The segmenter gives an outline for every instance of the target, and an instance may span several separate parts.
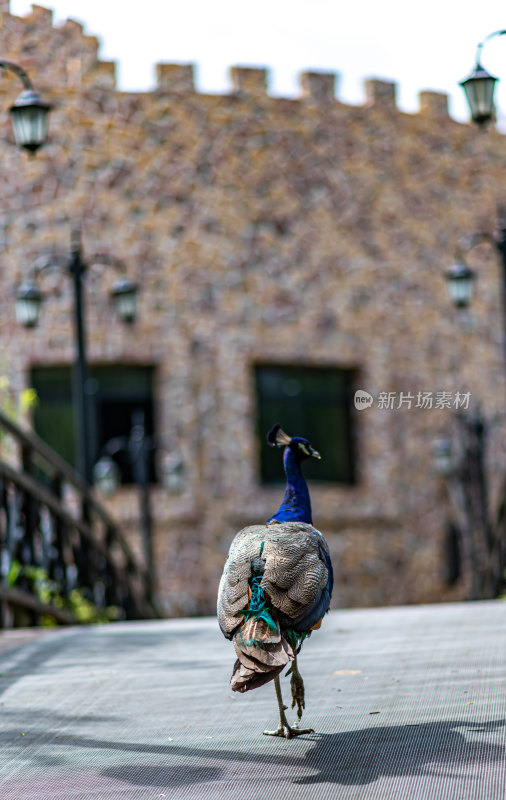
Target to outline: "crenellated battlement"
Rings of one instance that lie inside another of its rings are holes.
[[[301,73],[300,78],[300,83],[302,91],[302,95],[306,100],[310,100],[317,103],[327,103],[331,102],[335,99],[338,76],[336,73],[328,73],[310,71]]]
[[[171,92],[192,93],[195,91],[194,78],[194,66],[190,64],[157,63],[156,66],[157,90]]]
[[[0,48],[4,57],[18,62],[30,72],[38,88],[51,93],[67,89],[78,91],[85,88],[96,87],[112,90],[117,89],[116,63],[99,59],[99,38],[86,34],[80,22],[70,19],[55,27],[53,21],[53,10],[39,5],[33,5],[30,14],[21,18],[10,14],[9,0],[0,0]],[[300,94],[296,99],[318,106],[341,102],[338,95],[339,74],[331,72],[305,71],[299,75]],[[160,62],[155,65],[155,84],[151,92],[131,94],[195,94],[194,65]],[[234,65],[230,67],[230,95],[258,100],[269,97],[269,68]],[[397,107],[397,84],[371,77],[364,82],[366,98],[365,107],[394,111]],[[426,116],[448,117],[448,96],[443,93],[424,91],[419,94],[419,113]],[[5,79],[0,77],[0,91]]]

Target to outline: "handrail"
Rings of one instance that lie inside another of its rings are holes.
[[[52,616],[59,624],[72,625],[76,625],[80,623],[72,614],[49,604],[45,604],[40,602],[29,593],[17,589],[6,587],[0,584],[0,599],[11,603],[16,606],[25,608],[35,612],[39,615]]]
[[[13,440],[17,449],[14,465],[0,458],[0,549],[5,553],[0,565],[0,628],[14,624],[12,609],[18,607],[31,610],[34,625],[43,608],[51,609],[51,604],[26,600],[30,590],[28,577],[35,567],[50,579],[51,586],[59,586],[63,597],[69,597],[73,589],[80,589],[92,603],[98,598],[98,607],[113,606],[122,618],[162,617],[152,596],[150,575],[146,567],[138,563],[118,526],[77,472],[33,432],[22,429],[0,410],[0,431]],[[22,586],[7,585],[7,565],[17,564]],[[65,612],[51,614],[58,623],[70,622],[72,615]],[[36,468],[40,468],[48,480],[38,478]]]
[[[47,464],[53,468],[54,472],[60,475],[76,488],[89,505],[107,526],[115,527],[116,525],[106,510],[97,499],[94,490],[89,487],[78,472],[54,451],[39,437],[34,432],[25,430],[16,425],[5,413],[0,410],[0,428],[4,428],[16,438],[21,444],[37,453]],[[130,563],[136,564],[135,558],[126,540],[120,537],[119,543]],[[141,567],[137,567],[145,573],[145,579],[149,580],[148,572]]]
[[[7,415],[0,410],[0,427],[4,428],[23,444],[38,452],[48,463],[54,467],[55,471],[61,472],[70,482],[74,484],[83,491],[89,491],[87,486],[77,471],[48,446],[43,440],[34,433],[21,428]]]

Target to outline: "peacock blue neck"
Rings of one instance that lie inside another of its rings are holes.
[[[312,515],[310,497],[307,484],[301,470],[300,463],[295,456],[289,447],[286,447],[284,455],[284,467],[287,481],[285,491],[281,505],[277,512],[267,521],[270,522],[275,520],[279,522],[292,521],[297,521],[312,524]]]

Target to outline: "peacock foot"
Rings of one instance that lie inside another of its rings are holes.
[[[278,704],[279,714],[279,725],[277,729],[273,731],[266,730],[262,731],[264,735],[275,736],[279,736],[288,739],[300,735],[314,732],[314,729],[300,729],[297,722],[292,728],[289,724],[286,718],[285,712],[288,708],[283,703],[280,683],[278,674],[274,679],[274,685]]]
[[[278,728],[272,731],[266,730],[262,731],[264,735],[285,737],[287,739],[300,735],[314,732],[314,729],[302,729],[298,727],[298,723],[296,723],[292,726],[289,725],[284,712],[288,707],[283,705],[280,709],[280,719]]]
[[[286,722],[280,725],[277,729],[272,731],[266,730],[262,731],[264,735],[273,736],[278,736],[283,737],[287,739],[303,734],[314,733],[314,729],[309,728],[305,729],[298,728],[296,723],[293,727]]]

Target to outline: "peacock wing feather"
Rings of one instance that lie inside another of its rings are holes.
[[[316,553],[307,554],[298,562],[299,570],[300,571],[287,591],[287,596],[301,607],[308,607],[317,595],[319,591],[325,587],[328,579],[328,571],[326,565],[322,562]]]
[[[249,601],[249,581],[252,576],[252,563],[258,558],[263,540],[262,536],[266,529],[265,525],[247,526],[238,532],[231,543],[228,556],[220,582],[218,593],[217,608],[218,621],[221,629],[226,638],[231,639],[235,631],[244,620]]]
[[[245,622],[249,603],[249,583],[253,574],[253,565],[258,564],[260,552],[263,566],[261,585],[267,595],[274,614],[286,625],[297,624],[300,618],[308,617],[308,631],[328,609],[328,601],[318,618],[312,620],[313,611],[325,603],[325,590],[330,601],[331,579],[328,566],[330,562],[327,543],[321,534],[312,526],[306,523],[287,522],[268,525],[249,526],[238,533],[232,542],[221,580],[218,595],[218,618],[222,633],[231,640],[236,630]]]
[[[262,581],[262,586],[268,594],[282,624],[301,630],[298,626],[299,620],[307,616],[308,611],[324,605],[321,616],[326,612],[330,600],[331,578],[328,565],[330,561],[328,554],[328,546],[323,537],[314,527],[308,524],[289,522],[272,526],[273,535],[265,544],[266,563]],[[306,628],[307,632],[318,621],[318,617]],[[329,596],[325,606],[325,594]]]

